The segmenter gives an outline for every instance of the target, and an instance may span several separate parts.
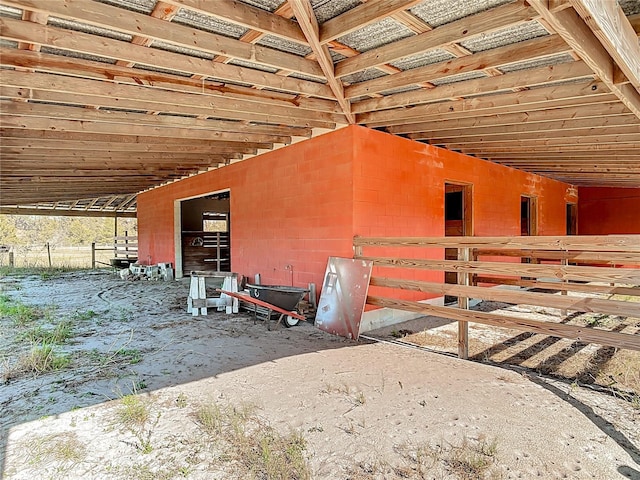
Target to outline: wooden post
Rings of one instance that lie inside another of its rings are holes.
[[[468,359],[468,333],[469,327],[468,322],[458,320],[458,357],[462,359]],[[471,255],[470,248],[458,248],[458,260],[460,261],[469,262]],[[460,272],[457,273],[457,283],[460,285],[464,285],[468,286],[470,283],[470,273]],[[467,310],[469,307],[469,297],[458,297],[458,308]]]
[[[96,243],[94,242],[92,242],[91,247],[91,268],[95,270],[96,266]]]
[[[48,257],[49,268],[53,267],[52,266],[51,253],[50,248],[50,244],[48,241],[46,245],[47,249]]]
[[[566,317],[568,314],[568,310],[566,309],[562,309],[561,311],[561,315],[562,317]],[[568,265],[568,260],[567,258],[563,258],[561,261],[561,265],[564,266]],[[567,295],[567,290],[562,290],[561,293],[561,295]],[[563,279],[563,283],[567,283],[567,281]]]
[[[14,253],[13,251],[9,251],[9,258],[8,256],[9,267],[13,268],[15,266],[14,257]]]

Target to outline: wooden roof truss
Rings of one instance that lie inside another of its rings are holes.
[[[41,210],[76,211],[86,207],[85,199],[95,199],[104,212],[134,211],[136,192],[226,165],[345,124],[360,124],[579,185],[640,186],[640,4],[627,0],[336,0],[329,3],[316,0],[215,0],[0,0],[0,111],[1,155],[0,206],[3,212]]]

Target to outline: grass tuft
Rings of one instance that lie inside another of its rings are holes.
[[[73,323],[69,320],[62,320],[52,328],[46,328],[42,326],[36,326],[20,334],[18,339],[27,340],[33,343],[39,344],[39,343],[51,345],[52,344],[62,344],[67,342],[73,335]]]
[[[202,406],[195,412],[196,420],[205,434],[212,440],[221,451],[221,457],[227,459],[241,478],[261,478],[277,480],[299,479],[306,480],[311,478],[310,468],[305,457],[306,441],[301,432],[293,431],[283,436],[253,413],[253,407],[246,405],[238,407],[222,407],[215,403]]]
[[[5,294],[0,294],[0,318],[8,318],[17,326],[26,326],[32,323],[38,318],[42,316],[42,310],[37,307],[26,305],[17,300],[11,298]]]

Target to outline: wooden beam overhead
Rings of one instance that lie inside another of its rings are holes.
[[[166,42],[178,46],[213,55],[223,55],[271,67],[282,68],[295,72],[323,79],[323,73],[317,63],[299,56],[254,44],[244,42],[227,37],[177,24],[172,24],[170,30],[165,20],[152,16],[124,10],[110,5],[93,2],[70,2],[66,0],[3,0],[3,3],[19,8],[25,8],[103,28],[108,28],[138,37]],[[133,44],[146,46],[141,40]]]
[[[309,45],[313,51],[319,64],[336,99],[342,108],[348,123],[352,124],[355,123],[355,118],[351,111],[351,106],[344,96],[343,84],[335,77],[333,60],[327,46],[320,43],[319,35],[319,26],[311,5],[310,0],[288,0],[290,6],[306,38]]]
[[[329,20],[323,23],[319,30],[319,40],[321,44],[325,44],[331,41],[372,24],[381,20],[388,16],[392,16],[398,13],[408,9],[422,1],[423,0],[368,0],[367,2]]]
[[[590,0],[570,0],[571,4],[591,29],[620,69],[624,72],[631,84],[640,90],[640,46],[636,33],[619,5],[614,1]]]
[[[65,56],[13,49],[0,47],[0,65],[29,68],[36,68],[40,71],[101,80],[115,81],[139,86],[144,85],[166,90],[170,90],[229,98],[234,98],[269,105],[294,106],[314,112],[340,113],[341,109],[336,101],[302,97],[295,94],[263,90],[239,85],[226,85],[218,81],[202,78],[187,77],[179,75],[136,68],[84,59],[70,58]]]
[[[160,67],[167,70],[214,78],[233,83],[237,82],[328,99],[333,99],[333,93],[329,87],[321,83],[306,81],[262,71],[203,59],[163,50],[155,49],[151,53],[148,47],[136,45],[118,40],[102,37],[100,42],[94,42],[94,35],[50,26],[44,26],[0,16],[0,29],[2,37],[9,40],[33,43],[80,53],[115,59],[155,67]]]
[[[162,0],[168,3],[184,8],[250,29],[302,44],[306,42],[305,36],[297,23],[281,16],[275,15],[256,7],[233,0],[217,0],[213,3],[209,0]]]
[[[529,0],[532,6],[555,30],[573,49],[592,70],[633,113],[640,118],[640,94],[637,89],[621,89],[614,77],[615,69],[615,61],[593,32],[591,28],[587,25],[574,9],[566,9],[554,12],[549,10],[545,0]],[[628,39],[623,24],[617,20],[624,32],[615,34],[621,44],[626,45]],[[632,71],[637,71],[637,56],[634,61],[636,66]],[[611,4],[617,6],[616,2],[601,2],[605,4]],[[598,12],[599,17],[605,17],[604,13]],[[583,6],[592,4],[585,2]],[[627,52],[623,54],[626,60]],[[625,37],[618,37],[621,33]],[[627,25],[628,21],[624,19]]]
[[[512,0],[495,7],[490,0],[467,2],[454,21],[428,23],[422,13],[433,0],[332,0],[330,8],[314,0],[283,0],[258,4],[250,0],[157,0],[133,9],[127,0],[0,0],[2,5],[21,14],[0,16],[0,153],[2,165],[0,205],[54,206],[93,205],[122,208],[134,205],[137,192],[250,157],[353,122],[413,139],[439,146],[579,185],[637,186],[640,160],[640,46],[640,15],[625,17],[616,0]],[[402,31],[384,32],[386,25],[397,25]]]
[[[498,7],[450,23],[419,35],[412,36],[362,53],[357,56],[343,60],[337,64],[335,70],[336,76],[341,77],[371,68],[448,44],[461,41],[479,34],[490,32],[516,24],[531,20],[537,16],[536,12],[532,9],[522,0]]]
[[[543,110],[565,106],[586,105],[596,103],[609,103],[618,101],[617,96],[609,95],[609,91],[604,83],[597,81],[586,81],[568,85],[555,85],[518,92],[502,93],[488,97],[479,97],[412,106],[408,108],[399,108],[380,111],[370,111],[357,116],[358,123],[365,124],[374,127],[417,123],[432,120],[465,118],[504,113],[511,113],[532,110]]]
[[[562,38],[556,35],[534,39],[485,51],[476,54],[411,69],[345,87],[345,94],[347,98],[354,98],[425,82],[429,82],[450,76],[477,71],[481,71],[489,67],[494,68],[509,64],[562,53],[570,50]]]
[[[549,66],[539,67],[534,69],[514,72],[494,77],[481,78],[448,84],[443,84],[431,89],[405,92],[386,96],[381,98],[374,98],[353,103],[353,112],[362,113],[401,107],[412,106],[457,98],[510,90],[517,88],[530,87],[564,81],[584,79],[592,77],[593,73],[589,67],[582,62],[572,62]]]

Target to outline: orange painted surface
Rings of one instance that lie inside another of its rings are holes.
[[[232,270],[250,277],[260,272],[263,283],[305,286],[311,281],[321,286],[328,256],[352,257],[352,235],[379,236],[442,236],[444,232],[444,182],[473,183],[473,213],[475,235],[518,235],[520,227],[520,195],[529,195],[539,197],[539,235],[557,235],[565,232],[565,202],[577,200],[569,185],[359,126],[352,126],[138,195],[139,259],[144,262],[174,262],[174,200],[198,196],[230,188],[231,220]],[[409,278],[442,279],[442,272],[411,272]],[[403,256],[426,253],[420,249],[413,251],[403,250]],[[430,257],[442,258],[442,250],[429,252]]]
[[[162,262],[175,262],[174,239],[174,200],[197,196],[230,188],[232,270],[252,278],[257,273],[261,274],[263,283],[304,286],[311,282],[321,286],[328,256],[352,257],[352,190],[351,159],[352,130],[344,129],[305,141],[141,194],[138,198],[139,256],[141,261]]]
[[[358,129],[354,149],[354,234],[366,236],[444,236],[444,205],[445,183],[473,184],[473,222],[475,236],[512,236],[520,234],[520,196],[525,195],[538,197],[538,235],[564,235],[566,227],[566,202],[576,202],[575,190],[567,184],[464,155],[381,132],[360,127],[353,127]],[[443,258],[443,250],[429,249],[386,249],[364,250],[384,256]],[[401,278],[442,281],[443,272],[407,271]],[[379,268],[373,274],[398,277],[399,270]],[[384,294],[384,289],[371,289],[372,293]],[[407,294],[404,298],[418,298],[418,294]]]
[[[640,234],[640,188],[585,187],[579,187],[578,218],[578,233],[582,235],[627,234]]]

